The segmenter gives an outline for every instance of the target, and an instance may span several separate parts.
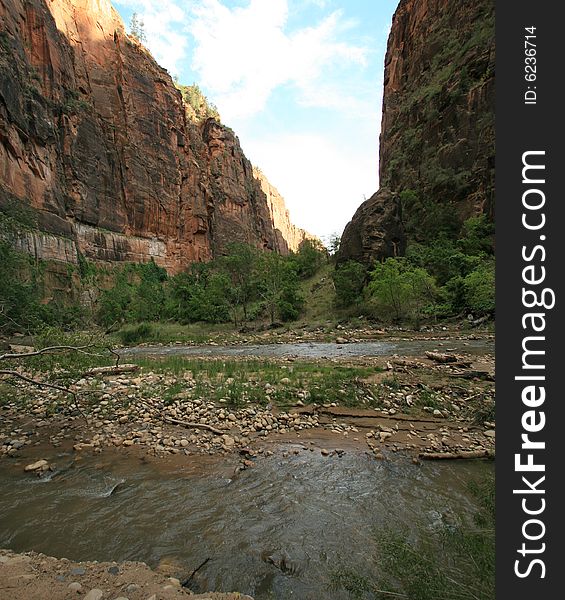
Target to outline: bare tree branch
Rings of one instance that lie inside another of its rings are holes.
[[[4,375],[11,376],[40,387],[44,387],[63,392],[70,395],[73,399],[73,403],[76,408],[84,419],[88,425],[88,420],[81,407],[80,406],[77,393],[70,389],[58,385],[36,380],[14,370],[1,369],[0,371],[0,375]]]

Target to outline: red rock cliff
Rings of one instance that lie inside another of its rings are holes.
[[[306,231],[294,225],[291,221],[289,212],[285,204],[284,199],[278,191],[269,181],[259,168],[254,167],[253,171],[255,179],[258,181],[267,199],[269,211],[272,216],[273,225],[274,225],[278,251],[284,253],[289,250],[295,253],[299,248],[300,244],[307,239],[319,241],[316,237],[310,234]]]
[[[20,245],[39,257],[76,263],[79,252],[90,259],[110,261],[145,261],[151,258],[174,273],[194,261],[204,261],[222,252],[229,241],[244,241],[262,248],[284,251],[293,246],[277,228],[266,197],[233,132],[211,118],[199,124],[188,119],[182,99],[168,73],[157,64],[143,46],[127,36],[121,19],[107,0],[0,0],[0,205],[26,203],[37,212],[37,230],[23,237]]]

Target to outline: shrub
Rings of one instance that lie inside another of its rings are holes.
[[[489,261],[483,263],[468,275],[464,279],[465,296],[467,308],[475,312],[483,314],[490,314],[494,313],[495,307],[495,270],[493,261]]]
[[[144,341],[148,341],[152,336],[154,332],[153,327],[147,323],[142,323],[136,326],[122,329],[118,334],[123,345],[133,345]]]

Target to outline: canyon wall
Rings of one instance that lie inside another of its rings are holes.
[[[456,226],[471,216],[483,214],[494,219],[494,73],[495,69],[494,4],[492,0],[469,0],[462,2],[447,0],[402,0],[394,14],[385,60],[383,111],[380,145],[380,191],[361,206],[343,233],[339,260],[355,259],[366,263],[402,252],[408,240],[422,238],[424,219],[405,228],[409,221],[407,198],[415,199],[430,214],[447,215]]]
[[[288,219],[279,219],[285,207],[274,210],[233,132],[211,117],[199,123],[189,118],[180,93],[167,71],[160,67],[141,43],[128,36],[120,17],[107,0],[0,0],[0,209],[15,214],[19,207],[32,207],[37,225],[23,234],[19,245],[39,258],[72,263],[83,257],[100,261],[154,261],[175,273],[195,261],[206,261],[224,252],[228,243],[238,241],[285,253],[296,247],[297,232]]]

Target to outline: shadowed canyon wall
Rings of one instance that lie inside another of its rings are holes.
[[[127,35],[120,17],[107,0],[0,0],[0,209],[13,211],[25,206],[32,207],[37,225],[23,234],[19,245],[39,258],[74,263],[82,256],[99,261],[146,261],[151,259],[175,273],[194,261],[205,261],[223,252],[229,242],[239,241],[285,253],[296,248],[300,235],[290,221],[281,198],[274,211],[263,189],[266,185],[256,179],[233,131],[211,118],[197,123],[188,117],[180,94],[167,71],[160,67],[142,45]]]
[[[338,260],[355,259],[366,263],[403,253],[407,239],[418,239],[421,233],[418,224],[406,229],[407,216],[404,198],[407,191],[432,213],[437,205],[460,225],[467,217],[484,214],[491,220],[494,216],[494,4],[492,0],[469,0],[462,2],[447,0],[401,0],[393,18],[385,61],[383,112],[380,146],[380,190],[360,207],[343,233]]]

